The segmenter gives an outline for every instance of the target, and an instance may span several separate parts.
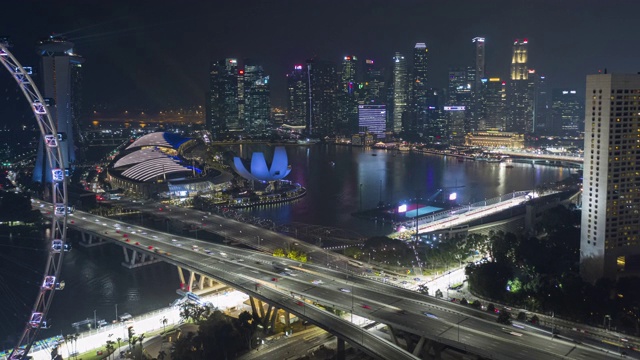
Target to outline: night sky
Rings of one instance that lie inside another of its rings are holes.
[[[345,55],[353,54],[362,59],[369,58],[388,67],[395,51],[403,52],[409,59],[415,42],[425,42],[429,48],[431,86],[446,87],[447,67],[471,64],[473,59],[472,37],[483,36],[487,39],[487,75],[504,77],[508,74],[512,43],[515,38],[529,38],[530,67],[548,76],[551,87],[573,87],[583,90],[586,75],[607,67],[609,72],[640,72],[640,39],[637,22],[640,6],[639,0],[511,0],[505,1],[451,0],[413,1],[409,0],[235,1],[112,1],[22,1],[3,4],[0,34],[10,37],[14,45],[13,52],[24,65],[36,65],[35,47],[37,40],[53,33],[63,34],[76,43],[76,52],[86,58],[85,97],[89,104],[104,103],[119,108],[163,109],[172,106],[204,105],[204,94],[208,85],[209,60],[229,57],[250,58],[263,65],[272,82],[272,101],[275,106],[285,106],[285,75],[294,65],[314,56],[338,62]]]

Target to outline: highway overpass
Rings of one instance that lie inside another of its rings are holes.
[[[606,358],[607,354],[599,350],[552,338],[548,335],[530,327],[516,331],[496,323],[493,315],[467,307],[447,302],[350,274],[344,268],[337,270],[310,264],[301,264],[285,259],[280,259],[259,252],[205,242],[129,225],[93,215],[76,211],[69,219],[69,227],[133,250],[216,280],[240,290],[254,297],[312,322],[377,358],[386,359],[415,359],[416,357],[395,344],[381,339],[338,317],[311,304],[314,303],[346,311],[391,326],[392,334],[401,331],[415,335],[417,344],[408,345],[418,355],[426,343],[433,348],[448,345],[486,358],[507,359],[571,358],[580,359]],[[272,266],[274,259],[283,267],[291,269],[289,276]],[[248,237],[252,236],[243,224],[237,223]],[[219,220],[210,218],[211,223]]]

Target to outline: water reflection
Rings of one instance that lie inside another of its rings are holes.
[[[351,229],[366,235],[385,234],[391,230],[351,216],[352,212],[358,211],[361,200],[363,209],[375,207],[380,200],[393,203],[416,197],[429,198],[441,188],[449,188],[448,192],[456,191],[459,203],[466,204],[518,190],[532,189],[537,185],[556,181],[568,176],[568,171],[555,167],[514,163],[512,168],[506,168],[504,164],[468,161],[458,162],[457,158],[413,153],[399,153],[385,150],[369,149],[331,145],[317,145],[308,147],[291,146],[286,147],[292,171],[288,179],[303,184],[308,190],[307,196],[293,203],[266,208],[246,209],[252,215],[271,219],[279,224],[298,222]],[[246,157],[253,151],[265,151],[265,145],[244,145],[242,149]]]

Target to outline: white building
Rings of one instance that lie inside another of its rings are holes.
[[[587,76],[585,108],[585,129],[583,195],[580,254],[581,262],[581,275],[585,280],[593,282],[602,277],[614,279],[622,275],[638,274],[640,269],[640,89],[640,74],[600,74]]]

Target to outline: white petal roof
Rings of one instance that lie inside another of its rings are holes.
[[[158,158],[166,157],[168,156],[160,151],[155,149],[148,148],[142,150],[136,151],[126,155],[114,163],[113,167],[116,168],[131,165]]]
[[[174,133],[162,132],[155,132],[143,136],[139,138],[131,144],[125,149],[129,150],[137,147],[152,146],[167,147],[176,149],[183,143],[188,140],[188,138],[184,138],[179,135]]]
[[[121,174],[130,179],[138,181],[147,181],[165,174],[180,172],[189,172],[192,170],[184,166],[180,165],[178,161],[165,156],[165,157],[148,160],[137,164],[126,170]]]

